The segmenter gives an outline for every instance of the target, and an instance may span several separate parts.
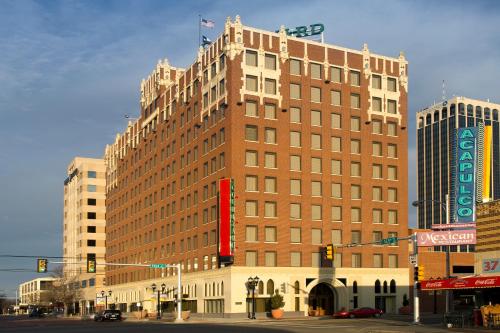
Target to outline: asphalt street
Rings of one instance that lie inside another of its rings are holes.
[[[261,333],[265,332],[274,333],[324,333],[328,332],[341,333],[395,333],[399,332],[410,333],[472,332],[478,332],[478,329],[446,329],[441,326],[433,325],[412,326],[407,322],[387,319],[383,318],[379,319],[314,319],[255,320],[253,321],[245,319],[240,320],[196,321],[179,324],[166,322],[146,321],[100,322],[51,318],[39,319],[31,319],[24,317],[11,317],[5,316],[0,318],[0,333],[15,333],[43,333],[47,332],[62,333],[97,333],[101,332],[106,333],[130,333],[134,332],[139,333],[145,332],[150,333],[162,332],[175,333],[205,333],[209,332],[226,333]]]

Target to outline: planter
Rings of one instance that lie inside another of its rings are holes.
[[[271,312],[272,316],[274,319],[278,319],[282,318],[284,312],[283,309],[272,309]]]
[[[181,318],[184,320],[186,320],[190,318],[190,310],[186,310],[188,311],[181,311]],[[173,313],[175,317],[176,319],[177,317],[177,313],[175,310]]]

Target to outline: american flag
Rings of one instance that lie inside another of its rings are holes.
[[[205,19],[202,18],[201,21],[201,25],[207,28],[214,28],[215,24],[215,22],[211,20]]]

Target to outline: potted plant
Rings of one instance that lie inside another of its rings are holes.
[[[403,297],[403,302],[402,304],[403,306],[399,308],[398,312],[400,313],[398,314],[406,314],[406,315],[410,314],[410,309],[409,302],[408,298],[406,294],[404,294]]]
[[[283,309],[282,309],[285,304],[284,299],[283,301],[283,296],[279,294],[279,290],[277,289],[276,288],[275,293],[275,294],[271,296],[270,300],[271,312],[273,318],[276,319],[280,319],[283,315]]]

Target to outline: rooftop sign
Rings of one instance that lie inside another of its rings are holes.
[[[317,35],[321,34],[324,30],[324,25],[321,23],[315,23],[317,24],[312,24],[308,26],[299,26],[294,29],[286,28],[285,29],[286,32],[288,36],[299,37],[305,37],[310,36]],[[279,32],[279,29],[278,31],[275,32]]]

